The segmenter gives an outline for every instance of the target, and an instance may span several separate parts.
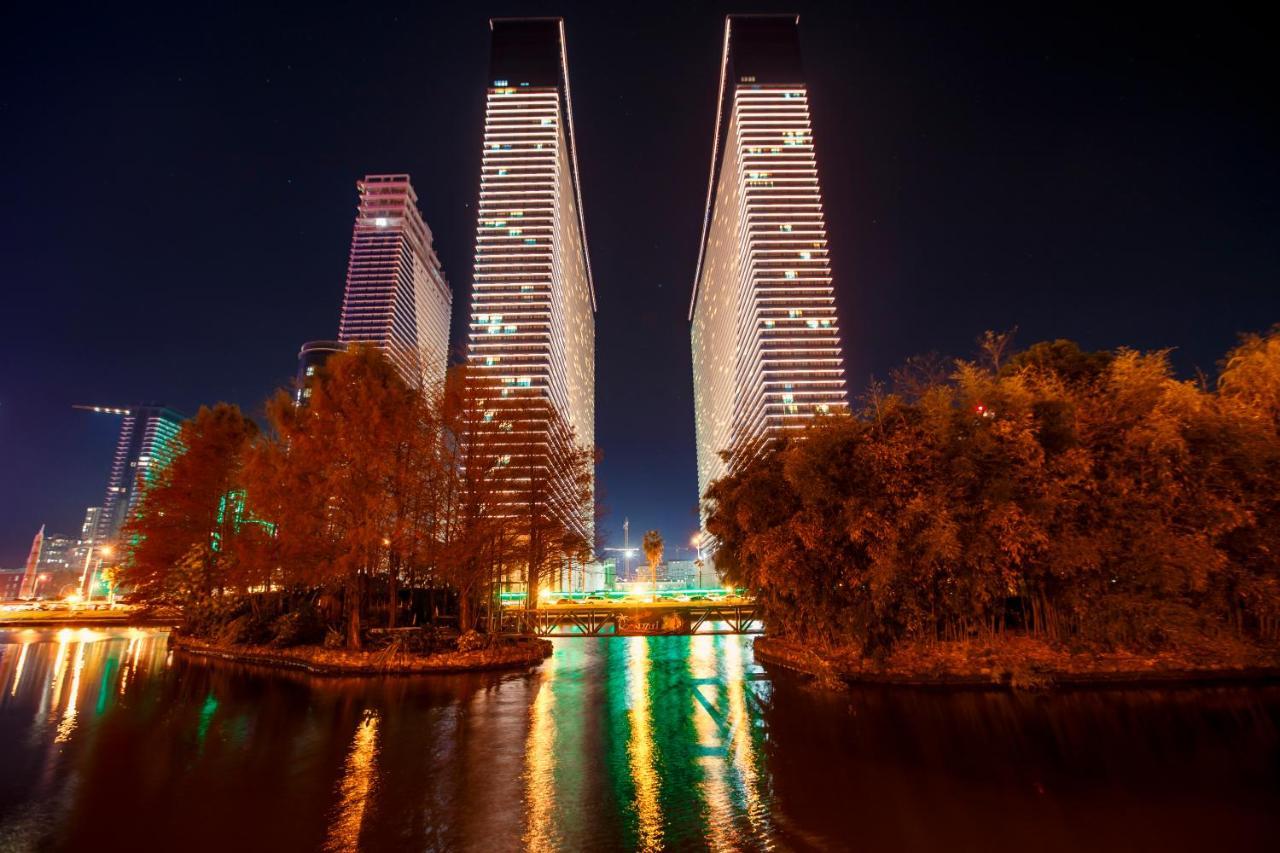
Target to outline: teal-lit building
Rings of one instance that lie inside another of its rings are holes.
[[[121,407],[76,406],[80,409],[123,417],[110,471],[107,490],[93,537],[93,543],[107,543],[115,541],[128,515],[136,506],[146,485],[162,469],[169,464],[177,453],[179,433],[184,416],[170,408],[155,404]]]

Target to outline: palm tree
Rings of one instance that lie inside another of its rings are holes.
[[[644,534],[642,545],[646,558],[649,564],[653,591],[656,599],[657,584],[656,573],[658,564],[662,561],[664,545],[663,540],[659,532],[655,530],[649,530]]]

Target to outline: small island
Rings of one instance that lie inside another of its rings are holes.
[[[505,614],[500,593],[515,588],[532,606],[554,576],[580,572],[590,557],[592,451],[575,449],[571,430],[537,399],[505,416],[536,418],[565,440],[551,459],[543,445],[512,442],[510,420],[495,420],[492,399],[501,392],[493,380],[463,364],[450,369],[444,389],[408,384],[384,352],[374,347],[354,345],[333,355],[307,379],[304,396],[281,391],[266,403],[266,429],[229,404],[204,407],[181,427],[174,460],[155,474],[122,532],[121,579],[139,613],[165,612],[176,620],[171,642],[182,654],[300,669],[319,674],[370,675],[462,672],[535,666],[551,653],[551,644]]]
[[[171,639],[172,646],[186,655],[302,670],[315,675],[392,675],[445,674],[530,667],[537,665],[552,653],[552,644],[548,640],[532,637],[501,638],[491,644],[475,648],[460,644],[428,651],[398,643],[391,643],[378,650],[352,650],[319,646],[282,647],[270,645],[242,645],[221,643],[176,633]]]
[[[915,359],[894,375],[892,387],[872,389],[860,414],[820,419],[798,439],[773,446],[710,487],[708,531],[717,538],[716,565],[730,581],[753,592],[769,633],[755,642],[757,661],[814,675],[827,686],[862,683],[1035,687],[1280,678],[1280,447],[1280,334],[1248,335],[1224,359],[1216,382],[1177,380],[1165,352],[1085,351],[1070,341],[1045,342],[1014,353],[1006,336],[988,334],[974,360]]]

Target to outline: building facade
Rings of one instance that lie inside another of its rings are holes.
[[[0,569],[0,601],[11,601],[21,598],[26,575],[25,569]]]
[[[369,175],[357,183],[359,202],[354,226],[339,333],[341,344],[364,343],[375,345],[386,353],[408,383],[434,389],[443,387],[448,351],[452,295],[435,252],[432,235],[419,210],[417,197],[407,174]]]
[[[77,406],[84,410],[120,416],[122,421],[110,471],[107,490],[102,506],[96,517],[96,526],[92,538],[94,543],[112,543],[116,540],[124,523],[137,504],[146,485],[158,472],[172,461],[178,449],[178,439],[183,416],[170,408],[153,404],[125,407]]]
[[[573,444],[579,449],[594,447],[595,299],[586,240],[576,156],[564,26],[560,19],[507,19],[491,21],[490,75],[487,82],[482,162],[467,359],[474,372],[493,388],[492,414],[508,432],[503,439],[521,459],[510,459],[512,503],[518,503],[525,477],[517,472],[556,467],[549,461]],[[578,525],[589,542],[592,522],[586,519]],[[553,493],[567,495],[568,484],[552,484]],[[536,415],[549,408],[554,418]]]
[[[848,409],[844,371],[807,90],[800,57],[797,16],[732,16],[726,18],[716,125],[703,231],[690,311],[700,503],[711,483],[780,437],[805,427],[814,417]],[[704,531],[706,510],[701,508]]]
[[[345,350],[345,344],[335,341],[310,341],[303,344],[299,352],[295,388],[295,404],[302,405],[309,399],[316,372],[321,369],[332,355]]]
[[[95,561],[100,555],[95,552],[97,544],[94,538],[96,536],[102,511],[102,507],[88,507],[79,532],[79,537],[71,553],[70,565],[83,586],[84,581]]]

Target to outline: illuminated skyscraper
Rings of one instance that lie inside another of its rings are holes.
[[[428,389],[443,386],[447,357],[452,296],[432,244],[432,235],[417,206],[417,198],[408,175],[369,175],[357,183],[360,199],[354,227],[339,334],[340,343],[371,343],[385,352],[410,384],[424,383]]]
[[[486,106],[468,353],[469,362],[500,389],[494,408],[500,421],[502,408],[549,406],[571,430],[578,447],[594,446],[594,292],[587,250],[575,146],[563,20],[557,19],[491,20],[491,54]],[[559,440],[540,419],[527,416],[511,419],[510,445],[555,454]]]
[[[700,498],[713,481],[778,437],[804,427],[814,416],[848,408],[807,88],[801,66],[797,16],[733,16],[726,18],[717,116],[703,233],[690,312]]]
[[[160,470],[171,462],[177,451],[177,442],[183,416],[171,409],[156,405],[142,405],[123,408],[92,406],[76,406],[84,410],[122,416],[122,423],[110,472],[107,491],[101,511],[96,516],[96,529],[91,539],[96,543],[110,543],[115,541],[130,512],[135,508],[145,486]]]

